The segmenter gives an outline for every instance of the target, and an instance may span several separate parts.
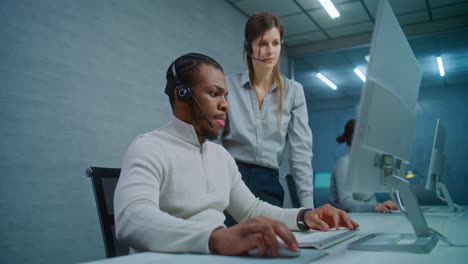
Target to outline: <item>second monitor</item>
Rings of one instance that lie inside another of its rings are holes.
[[[453,212],[460,211],[464,211],[464,209],[458,205],[454,203],[450,194],[445,184],[441,181],[444,171],[446,158],[444,150],[445,146],[446,138],[446,132],[439,119],[437,119],[436,124],[434,137],[429,165],[428,173],[425,188],[427,190],[434,190],[438,198],[447,204],[448,210]],[[426,212],[440,211],[439,208],[427,208]]]

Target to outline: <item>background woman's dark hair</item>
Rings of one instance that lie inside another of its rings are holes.
[[[280,34],[280,40],[283,40],[284,28],[280,21],[278,17],[270,13],[266,12],[261,12],[250,17],[247,22],[245,28],[245,41],[247,46],[251,49],[252,42],[257,38],[262,36],[267,31],[273,28],[277,28]],[[278,110],[281,119],[281,115],[283,106],[283,101],[284,87],[282,82],[281,77],[279,66],[279,59],[278,62],[275,66],[273,70],[273,76],[274,80],[277,84],[280,95],[279,98]],[[250,80],[255,80],[255,74],[252,59],[248,56],[257,56],[257,54],[247,54],[248,51],[244,49],[244,57],[246,57],[249,73]]]
[[[223,72],[221,65],[212,58],[208,56],[202,54],[196,53],[189,53],[179,57],[174,61],[176,68],[176,73],[178,78],[182,84],[192,88],[199,81],[198,77],[199,67],[203,64],[210,65],[219,70]],[[169,97],[170,102],[172,109],[174,104],[174,89],[176,88],[177,84],[172,73],[172,64],[167,68],[166,78],[167,82],[166,85],[165,92]]]
[[[354,131],[355,121],[356,120],[352,119],[348,121],[347,122],[344,128],[344,132],[339,136],[335,139],[338,143],[342,143],[347,142],[345,143],[349,146],[351,146],[353,135]]]

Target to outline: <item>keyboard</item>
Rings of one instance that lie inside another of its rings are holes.
[[[327,232],[311,230],[304,232],[294,232],[295,237],[299,244],[299,247],[308,248],[325,249],[334,245],[350,238],[356,235],[358,230],[351,230],[344,228],[339,229],[341,230],[331,229]]]

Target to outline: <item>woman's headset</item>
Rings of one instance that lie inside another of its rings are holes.
[[[262,61],[262,62],[266,62],[266,60],[260,59],[252,56],[252,51],[251,42],[247,41],[247,39],[245,39],[244,42],[244,50],[246,55],[251,58],[255,60]],[[282,38],[280,42],[282,46],[283,43],[284,41]]]

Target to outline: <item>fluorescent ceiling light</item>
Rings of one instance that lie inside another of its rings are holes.
[[[331,0],[319,0],[320,3],[324,8],[332,19],[334,19],[338,17],[340,17],[340,13],[338,11],[332,3]]]
[[[364,74],[356,67],[354,70],[354,73],[364,82],[366,82],[366,78]]]
[[[437,62],[439,70],[440,76],[442,76],[442,78],[445,74],[445,73],[442,60],[440,56],[438,57],[437,58]]]
[[[324,74],[318,73],[315,75],[322,81],[330,87],[331,89],[336,90],[337,88],[337,86],[323,75]]]

